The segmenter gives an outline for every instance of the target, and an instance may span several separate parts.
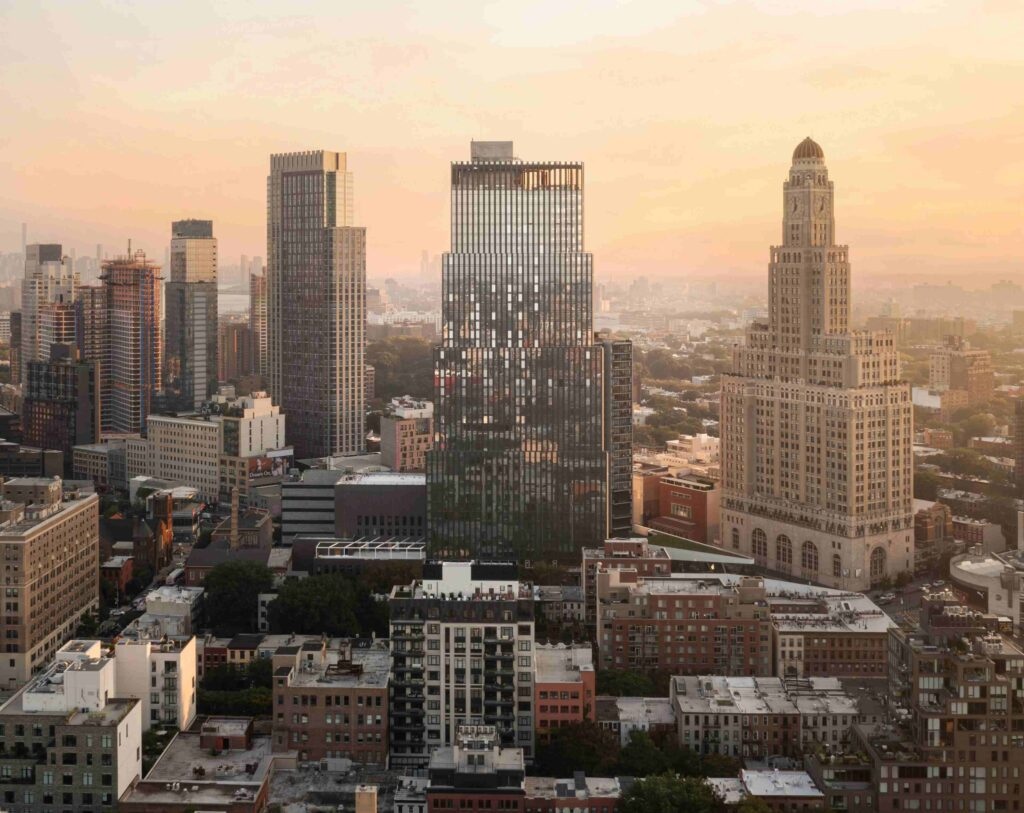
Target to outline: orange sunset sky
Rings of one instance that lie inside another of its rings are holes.
[[[0,251],[19,250],[21,221],[29,222],[29,241],[59,241],[84,253],[121,250],[128,238],[162,261],[172,218],[213,218],[224,265],[265,252],[265,180],[270,152],[321,148],[346,151],[355,177],[357,223],[368,227],[370,277],[417,273],[422,249],[438,254],[448,246],[448,162],[467,158],[470,139],[513,139],[520,158],[583,160],[587,168],[587,241],[599,277],[765,275],[768,243],[779,240],[782,184],[794,145],[809,134],[822,144],[837,191],[838,240],[851,244],[854,275],[961,281],[970,285],[1001,278],[1022,279],[1024,174],[1024,1],[796,0],[753,2],[584,2],[390,2],[154,2],[0,0]]]

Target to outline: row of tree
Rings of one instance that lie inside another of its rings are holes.
[[[538,776],[567,776],[580,769],[592,776],[627,776],[642,777],[667,773],[671,773],[686,777],[737,776],[740,766],[736,759],[716,754],[703,756],[688,748],[677,746],[667,738],[657,742],[646,732],[633,731],[626,746],[620,746],[619,739],[615,733],[591,721],[585,721],[578,724],[559,728],[554,731],[549,742],[538,749],[534,769]]]
[[[214,567],[204,581],[207,620],[217,635],[228,635],[256,631],[258,617],[258,595],[277,591],[277,597],[268,607],[270,631],[278,633],[317,634],[344,637],[388,636],[388,603],[375,597],[388,590],[392,578],[402,579],[401,575],[374,571],[359,579],[343,574],[327,574],[287,581],[275,589],[273,574],[264,565],[249,561],[230,561]]]

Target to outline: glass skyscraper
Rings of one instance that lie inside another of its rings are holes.
[[[473,142],[471,161],[454,163],[451,172],[451,250],[443,258],[442,344],[435,350],[436,444],[427,462],[431,554],[453,558],[517,558],[521,560],[567,560],[577,558],[580,548],[629,532],[631,484],[631,344],[594,338],[592,327],[592,255],[583,250],[583,164],[516,160],[511,142]]]
[[[174,409],[186,411],[198,408],[215,393],[218,381],[218,345],[217,239],[213,236],[213,221],[203,220],[173,221],[170,251],[170,279],[165,284],[165,386],[168,403]]]
[[[314,151],[272,155],[268,187],[267,323],[267,365],[271,394],[287,415],[287,435],[298,459],[363,453],[365,446],[364,380],[366,269],[365,228],[353,226],[353,180],[344,153]]]

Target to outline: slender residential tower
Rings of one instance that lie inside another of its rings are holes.
[[[249,277],[249,296],[250,300],[249,325],[252,347],[251,354],[253,371],[257,374],[264,377],[268,375],[267,331],[268,313],[267,288],[267,280],[266,269],[262,268],[259,273],[251,273]]]
[[[218,303],[217,280],[218,256],[212,221],[204,220],[173,221],[170,249],[170,279],[165,285],[165,355],[166,359],[165,380],[169,406],[178,410],[192,410],[207,401],[216,391],[218,374],[217,353]]]
[[[160,315],[162,308],[162,295],[160,266],[148,261],[144,252],[136,251],[133,255],[105,261],[102,266],[102,318],[105,323],[101,340],[104,344],[100,361],[101,387],[103,401],[101,411],[104,432],[133,433],[144,431],[147,417],[153,412],[153,404],[162,387],[163,349]]]
[[[850,331],[850,269],[847,246],[835,244],[834,193],[821,147],[809,138],[798,144],[783,192],[783,244],[771,248],[768,322],[754,322],[747,330],[746,345],[736,349],[733,374],[722,377],[722,545],[753,556],[758,564],[775,571],[844,589],[861,590],[913,569],[912,452],[912,411],[910,386],[900,379],[899,358],[890,332]]]
[[[629,534],[631,495],[631,344],[596,338],[592,331],[592,255],[583,250],[583,164],[516,160],[511,142],[472,142],[471,161],[451,165],[451,251],[444,255],[442,344],[435,350],[436,447],[428,456],[427,470],[431,553],[451,558],[517,557],[521,560],[576,560],[582,547],[601,544],[606,536]]]
[[[363,453],[365,447],[364,382],[365,303],[366,274],[365,228],[353,226],[353,188],[344,153],[316,151],[271,156],[271,170],[268,179],[268,370],[272,395],[288,417],[288,433],[298,459]]]
[[[50,343],[66,341],[68,329],[73,336],[74,302],[79,280],[70,259],[64,256],[61,244],[31,244],[26,246],[25,275],[22,284],[21,374],[26,376],[28,361],[50,360]]]

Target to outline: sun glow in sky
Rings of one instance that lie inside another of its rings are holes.
[[[418,272],[420,251],[440,253],[448,247],[448,163],[467,158],[470,139],[512,139],[521,158],[584,160],[587,174],[587,241],[599,277],[734,275],[755,278],[765,274],[769,244],[780,240],[781,187],[794,145],[809,134],[822,145],[837,192],[837,239],[850,244],[854,274],[961,280],[1021,276],[1024,187],[1024,2],[974,1],[773,0],[762,2],[645,2],[525,0],[518,2],[201,2],[0,0],[0,250],[18,250],[21,221],[28,221],[31,241],[58,241],[91,255],[97,242],[118,251],[129,238],[161,261],[172,218],[213,218],[223,265],[265,252],[265,181],[271,152],[311,149],[345,150],[355,176],[356,222],[368,228],[368,273],[374,278]]]

